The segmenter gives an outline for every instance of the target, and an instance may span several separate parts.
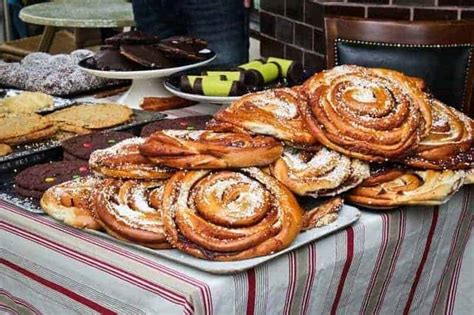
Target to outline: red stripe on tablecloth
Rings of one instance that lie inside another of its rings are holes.
[[[449,293],[446,305],[445,313],[449,314],[453,314],[455,302],[457,287],[459,279],[459,275],[462,265],[464,253],[463,249],[463,254],[459,255],[459,256],[456,263],[456,268],[450,284]],[[468,240],[469,242],[469,237],[467,237],[463,245],[465,250]],[[472,227],[472,221],[471,219],[469,226],[469,231],[471,231]]]
[[[254,268],[247,270],[248,288],[248,297],[246,314],[249,315],[253,315],[255,312],[256,291],[256,283],[255,270]]]
[[[304,293],[303,296],[301,310],[302,308],[302,314],[307,314],[309,306],[309,302],[316,272],[316,267],[315,269],[316,264],[315,245],[315,243],[311,243],[309,247],[308,248],[308,276],[305,285]]]
[[[159,264],[142,256],[137,255],[132,252],[126,250],[121,247],[100,238],[52,221],[47,220],[42,217],[28,213],[13,205],[0,201],[0,206],[4,207],[8,210],[54,229],[65,233],[108,250],[122,256],[133,259],[135,262],[140,263],[165,274],[181,280],[198,288],[203,299],[204,305],[204,310],[205,314],[213,314],[212,297],[209,286],[201,281],[188,276],[185,274],[178,271]],[[187,302],[186,308],[191,307],[188,311],[193,311],[193,306]]]
[[[347,241],[347,257],[343,269],[334,301],[331,310],[331,314],[336,314],[336,313],[344,287],[345,282],[352,262],[354,253],[354,231],[351,226],[346,229]]]
[[[28,309],[33,313],[37,314],[41,314],[41,312],[31,304],[24,300],[18,297],[13,296],[13,295],[5,290],[1,289],[0,290],[0,295],[4,295],[5,296],[9,299],[13,301],[17,304],[21,305]]]
[[[430,314],[434,314],[437,305],[438,305],[441,293],[441,289],[446,278],[448,271],[449,273],[449,268],[452,261],[450,258],[454,255],[454,251],[457,246],[457,244],[459,237],[460,230],[463,223],[463,219],[467,211],[467,205],[469,201],[469,193],[467,193],[464,198],[463,203],[463,210],[461,213],[455,230],[453,239],[451,243],[450,249],[447,260],[440,279],[437,288],[434,300],[432,304],[432,308]]]
[[[410,310],[414,297],[418,283],[420,279],[430,250],[431,244],[436,227],[437,224],[439,207],[435,206],[433,211],[432,220],[424,251],[419,265],[416,272],[414,281],[413,281],[407,302],[405,306],[403,314],[408,314]]]
[[[296,256],[295,252],[290,252],[288,256],[289,265],[288,263],[289,270],[288,274],[289,280],[288,284],[286,297],[284,309],[284,314],[290,314],[290,312],[294,296],[296,284],[296,273],[297,267]]]
[[[120,268],[114,266],[90,256],[81,253],[50,240],[48,240],[38,235],[6,223],[5,225],[5,229],[24,238],[42,245],[50,249],[62,254],[75,260],[86,264],[136,286],[156,294],[173,303],[186,307],[187,302],[184,296],[178,294],[166,288],[140,277],[130,273]]]
[[[388,237],[389,225],[390,225],[389,221],[390,219],[388,215],[383,212],[381,216],[382,222],[382,240],[380,248],[378,253],[374,270],[372,273],[368,288],[367,289],[363,302],[360,312],[360,314],[364,314],[367,310],[367,305],[369,301],[369,297],[371,296],[373,289],[375,285],[375,281],[380,271],[381,266],[383,259],[382,259],[385,255],[388,244],[388,240],[389,236]]]
[[[399,222],[399,232],[396,245],[395,246],[394,254],[392,256],[389,267],[389,271],[386,278],[384,280],[381,291],[380,295],[379,295],[375,309],[375,313],[380,312],[380,309],[391,280],[396,266],[401,249],[401,246],[405,237],[406,225],[406,215],[404,209],[398,209],[400,217]]]
[[[54,283],[19,266],[15,264],[0,257],[0,263],[24,275],[33,280],[70,298],[102,314],[116,314],[116,313],[70,290],[58,284]]]

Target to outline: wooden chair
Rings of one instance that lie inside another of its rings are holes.
[[[354,64],[370,67],[380,67],[394,69],[424,79],[431,93],[439,99],[449,105],[462,110],[470,116],[474,116],[473,92],[474,70],[474,21],[429,21],[415,22],[372,20],[335,17],[325,17],[326,49],[327,68],[343,64]]]

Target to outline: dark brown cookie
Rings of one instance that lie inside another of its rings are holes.
[[[78,161],[64,161],[60,162],[57,162],[35,165],[20,172],[15,178],[15,189],[18,194],[27,197],[32,197],[37,199],[41,198],[44,191],[53,186],[63,182],[88,175],[90,171],[87,163]]]
[[[122,32],[106,39],[105,42],[108,45],[112,45],[118,47],[123,44],[143,45],[150,44],[154,44],[160,41],[159,37],[140,31],[135,30],[135,31]]]
[[[147,125],[142,129],[141,134],[142,137],[147,137],[153,133],[157,131],[169,129],[182,130],[202,130],[206,128],[206,123],[213,117],[209,115],[203,115],[201,116],[192,116],[180,118],[172,119],[166,119],[154,122]]]
[[[198,52],[207,47],[207,41],[200,39],[179,36],[166,39],[160,42],[157,46],[168,58],[175,59],[197,61],[205,59],[205,57]]]
[[[102,133],[93,133],[85,135],[74,137],[63,142],[62,145],[64,152],[64,158],[68,160],[81,160],[88,161],[90,155],[93,151],[106,148],[111,146],[123,140],[134,137],[134,135],[130,133],[122,132],[106,132]]]
[[[93,67],[99,70],[108,71],[135,71],[144,70],[148,69],[148,68],[129,59],[124,56],[120,53],[120,49],[110,46],[103,46],[100,51],[95,54],[91,60],[88,65]]]
[[[156,46],[152,45],[136,45],[124,44],[120,46],[120,51],[122,55],[129,59],[146,67],[154,69],[166,68],[170,68],[175,66],[174,62],[166,57],[163,52],[159,50]]]

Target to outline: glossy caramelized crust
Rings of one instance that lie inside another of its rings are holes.
[[[326,201],[320,205],[308,211],[305,211],[303,217],[303,230],[307,230],[311,229],[325,226],[337,220],[338,216],[338,212],[342,209],[343,205],[343,199],[340,197],[335,197]]]
[[[170,242],[176,248],[194,256],[204,259],[224,261],[241,260],[275,253],[289,246],[301,231],[303,212],[292,193],[277,181],[257,168],[248,168],[237,171],[200,171],[178,172],[170,179],[165,187],[163,201],[163,213],[164,226]]]
[[[175,171],[165,167],[161,167],[156,165],[151,161],[139,152],[139,146],[145,142],[145,138],[131,138],[122,141],[111,147],[101,150],[96,150],[90,155],[89,164],[90,168],[97,173],[106,176],[118,178],[143,179],[161,179],[170,177]]]
[[[416,148],[421,138],[427,135],[431,126],[431,114],[430,101],[426,94],[409,78],[398,72],[384,69],[373,69],[354,66],[340,66],[315,75],[305,82],[303,89],[308,98],[308,102],[303,104],[302,114],[312,134],[324,145],[332,149],[349,156],[372,162],[380,162],[408,155]]]
[[[260,166],[268,165],[273,162],[281,155],[282,149],[282,145],[277,141],[271,137],[259,136],[251,136],[247,134],[229,133],[219,133],[208,131],[168,130],[164,130],[153,133],[140,148],[141,153],[157,164],[180,169],[208,169],[241,167]]]
[[[57,220],[61,221],[70,226],[81,229],[84,228],[96,230],[101,228],[100,224],[94,217],[90,200],[90,196],[95,187],[100,183],[100,179],[90,176],[88,176],[56,185],[51,187],[45,191],[40,201],[41,208],[50,216]]]
[[[346,199],[354,203],[368,208],[381,209],[388,209],[408,205],[438,205],[447,202],[451,196],[455,194],[464,183],[466,175],[465,171],[455,171],[451,170],[439,171],[431,170],[421,171],[395,170],[387,170],[374,175],[365,181],[359,186],[348,193]]]
[[[308,130],[300,114],[300,107],[305,101],[296,90],[287,88],[279,88],[256,93],[252,93],[242,97],[227,108],[219,112],[215,116],[215,122],[209,124],[208,129],[216,130],[218,131],[232,128],[245,130],[250,133],[255,134],[269,135],[284,141],[301,145],[310,145],[316,143],[315,139]]]
[[[283,155],[271,167],[272,175],[295,193],[302,196],[311,196],[316,198],[322,196],[334,196],[350,189],[358,185],[365,179],[370,176],[370,169],[368,164],[359,160],[347,157],[337,152],[321,146],[317,151],[306,151],[289,148],[285,148]]]
[[[414,154],[406,158],[403,162],[414,167],[426,169],[466,169],[474,167],[474,150],[470,150],[474,141],[474,121],[462,113],[434,99],[432,104],[433,122],[428,135],[422,139]]]
[[[111,235],[119,239],[131,242],[152,248],[169,248],[170,246],[166,240],[166,236],[163,228],[162,215],[162,207],[161,205],[165,181],[138,181],[132,180],[124,181],[113,179],[106,179],[93,191],[92,200],[96,215],[104,229]]]

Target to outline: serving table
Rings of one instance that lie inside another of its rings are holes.
[[[463,187],[447,204],[437,207],[410,207],[384,212],[364,211],[360,220],[353,226],[253,269],[230,275],[213,275],[148,254],[63,225],[45,216],[32,214],[0,201],[0,238],[1,246],[0,269],[0,310],[55,314],[84,313],[233,314],[320,314],[333,313],[348,314],[365,313],[398,314],[410,312],[421,313],[470,313],[469,304],[455,304],[464,250],[470,234],[474,207],[474,185]],[[171,118],[215,112],[218,106],[200,104],[193,107],[167,112]],[[472,288],[474,281],[472,277],[462,280]]]

